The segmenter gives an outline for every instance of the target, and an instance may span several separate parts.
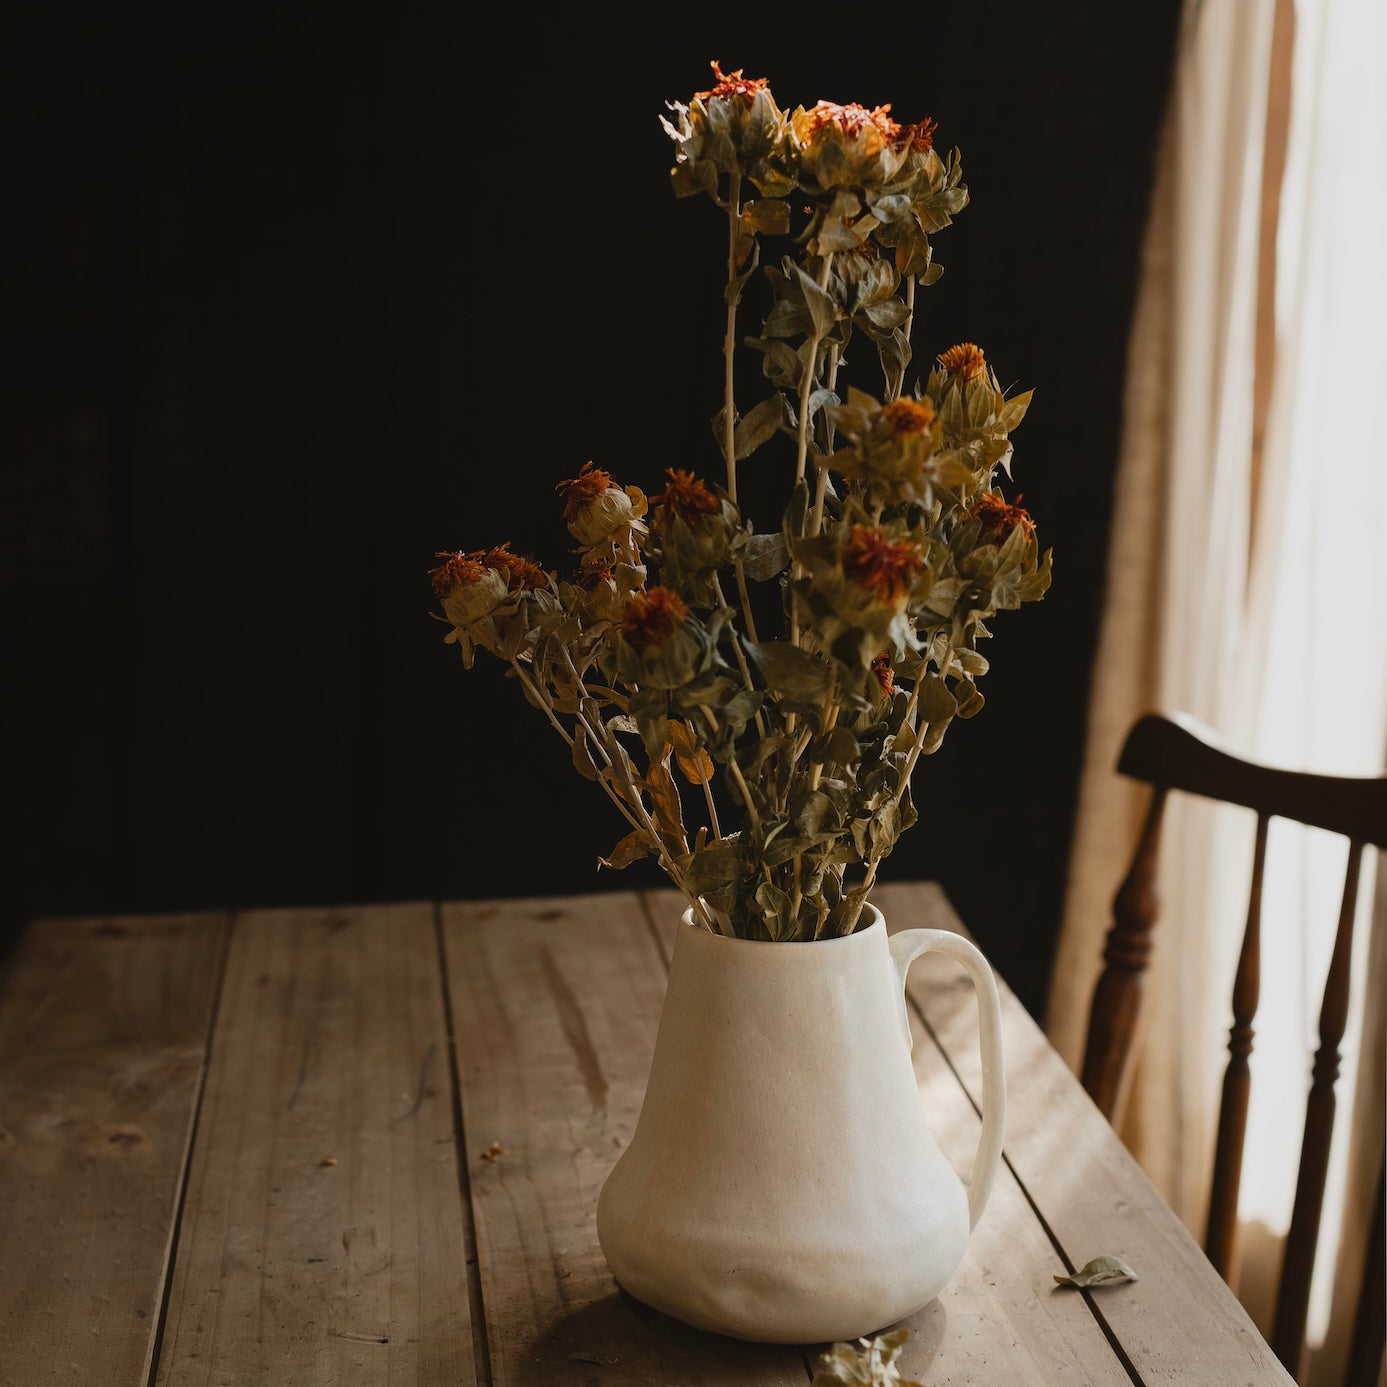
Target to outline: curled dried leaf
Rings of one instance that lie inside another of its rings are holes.
[[[1139,1280],[1135,1271],[1124,1260],[1112,1255],[1103,1255],[1090,1260],[1077,1272],[1072,1275],[1055,1275],[1054,1279],[1057,1284],[1078,1288],[1083,1288],[1115,1280]]]
[[[908,1387],[921,1387],[918,1382],[902,1377],[896,1361],[909,1334],[909,1329],[901,1328],[871,1339],[861,1338],[855,1343],[837,1342],[820,1355],[815,1376],[809,1387]]]

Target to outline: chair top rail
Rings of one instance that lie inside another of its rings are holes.
[[[1347,777],[1284,769],[1253,762],[1227,749],[1213,731],[1188,715],[1169,716],[1149,712],[1132,727],[1119,756],[1118,773],[1153,784],[1248,807],[1263,815],[1280,817],[1341,834],[1356,842],[1387,848],[1387,776]]]

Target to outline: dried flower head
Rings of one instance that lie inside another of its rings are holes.
[[[872,594],[884,605],[896,605],[904,600],[916,578],[924,571],[924,559],[913,540],[891,540],[882,526],[852,525],[842,553],[843,570],[849,580]]]
[[[964,513],[967,519],[976,519],[980,521],[980,538],[982,543],[1002,544],[1018,526],[1023,530],[1026,540],[1030,541],[1035,535],[1035,525],[1028,512],[1018,504],[1022,498],[1018,493],[1017,503],[1008,503],[1000,493],[988,491],[968,506]]]
[[[928,435],[934,423],[935,411],[929,399],[917,399],[902,397],[884,406],[881,412],[881,420],[894,435]]]
[[[870,670],[881,698],[889,697],[895,690],[894,672],[889,651],[884,651],[873,659]]]
[[[898,127],[897,142],[909,149],[910,153],[921,154],[929,152],[933,149],[933,141],[937,128],[937,122],[927,117],[919,122]]]
[[[436,558],[445,559],[444,563],[430,570],[431,583],[435,594],[441,597],[457,586],[469,586],[479,581],[486,569],[480,558],[481,551],[471,553],[442,551],[435,554]]]
[[[658,509],[655,522],[658,526],[661,517],[667,515],[677,516],[687,524],[694,525],[704,516],[718,513],[721,507],[719,499],[709,487],[689,471],[669,467],[665,472],[668,479],[665,489],[651,498],[651,504]]]
[[[779,197],[790,191],[794,184],[781,167],[781,147],[787,138],[785,120],[771,93],[767,80],[744,78],[741,68],[727,75],[716,60],[710,64],[716,80],[712,88],[694,94],[689,103],[669,103],[678,123],[660,117],[662,125],[676,144],[675,166],[671,171],[671,183],[680,197],[701,192],[718,199],[720,181],[726,176],[748,178],[767,197]]]
[[[547,587],[550,581],[549,574],[538,565],[526,558],[511,552],[508,541],[485,552],[480,561],[487,567],[505,574],[509,591],[531,591]]]
[[[575,478],[564,480],[557,484],[556,489],[564,499],[563,520],[570,524],[587,509],[600,499],[613,484],[609,473],[588,461],[583,466]]]
[[[633,594],[617,620],[623,637],[639,650],[655,649],[664,644],[688,616],[688,608],[678,594],[663,586],[655,586]]]
[[[637,487],[618,487],[609,473],[588,461],[580,470],[577,476],[559,483],[557,489],[564,498],[563,518],[569,530],[586,552],[584,562],[598,564],[620,558],[636,562],[638,541],[648,532],[641,518],[647,508],[646,497]]]
[[[822,100],[809,110],[801,108],[790,117],[789,125],[798,150],[797,172],[801,184],[818,195],[839,188],[874,189],[892,179],[909,151],[900,142],[900,127],[890,116],[890,104],[869,109],[857,103],[841,104]]]
[[[512,552],[507,541],[490,549],[467,552],[439,552],[434,557],[445,559],[444,563],[429,571],[433,588],[437,595],[444,596],[457,586],[467,587],[477,584],[488,571],[503,574],[507,591],[529,591],[548,587],[550,579],[547,572],[529,560]]]
[[[768,78],[743,79],[743,69],[738,69],[730,74],[723,74],[718,60],[712,60],[711,67],[717,80],[713,88],[695,94],[695,100],[704,101],[731,98],[739,100],[749,109],[753,106],[757,93],[764,91],[768,85]]]
[[[951,376],[957,376],[965,382],[970,382],[982,375],[986,368],[986,360],[981,348],[970,342],[964,342],[951,347],[937,358],[939,367]]]

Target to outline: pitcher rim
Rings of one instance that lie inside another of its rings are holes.
[[[879,929],[885,933],[885,917],[880,908],[866,901],[863,906],[864,915],[870,914],[876,917],[849,934],[809,940],[790,940],[776,941],[744,938],[739,936],[718,934],[694,923],[692,906],[686,907],[680,917],[681,925],[696,934],[706,936],[709,940],[738,945],[778,949],[808,945],[844,945],[863,938]]]

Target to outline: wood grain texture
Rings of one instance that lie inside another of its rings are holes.
[[[250,1382],[316,1384],[471,1384],[475,1373],[446,1026],[433,906],[413,904],[245,914],[235,922],[191,1172],[157,1381],[172,1387]]]
[[[0,1237],[5,1270],[0,1279],[0,1379],[8,1383],[143,1384],[150,1369],[173,1226],[204,1067],[212,1006],[227,926],[221,914],[142,918],[44,920],[31,926],[0,977]]]
[[[799,1350],[741,1343],[693,1330],[639,1304],[615,1286],[596,1238],[595,1209],[602,1182],[633,1133],[647,1083],[667,971],[638,894],[609,893],[557,900],[475,902],[444,907],[444,933],[462,1087],[462,1110],[493,1380],[497,1387],[575,1387],[679,1383],[683,1387],[803,1387],[809,1378]]]
[[[958,1271],[933,1305],[904,1322],[912,1331],[900,1361],[905,1374],[923,1383],[967,1384],[971,1387],[1011,1387],[1015,1384],[1051,1382],[1130,1387],[1131,1379],[1081,1294],[1056,1294],[1053,1277],[1066,1269],[1010,1168],[1004,1162]],[[912,1009],[913,1059],[922,1102],[934,1137],[956,1170],[966,1177],[972,1166],[982,1122],[917,1009]],[[949,963],[927,955],[912,964],[911,976],[920,971],[919,997],[928,1012],[928,994],[949,971]]]
[[[1173,1215],[1056,1052],[999,976],[1003,1005],[1003,1040],[1009,1100],[1005,1156],[1021,1187],[1044,1219],[1060,1255],[1072,1269],[1101,1254],[1118,1255],[1138,1272],[1138,1281],[1113,1283],[1082,1293],[1121,1344],[1138,1382],[1183,1387],[1196,1383],[1268,1384],[1285,1387],[1293,1381],[1188,1231]],[[975,1102],[980,1101],[981,1081],[972,990],[966,978],[950,976],[942,961],[925,957],[912,970],[908,990]],[[928,884],[884,884],[872,894],[893,929],[924,924],[964,931],[938,888]],[[994,970],[1004,976],[1005,960],[993,960]],[[1045,1293],[1053,1297],[1075,1295],[1061,1288]]]

